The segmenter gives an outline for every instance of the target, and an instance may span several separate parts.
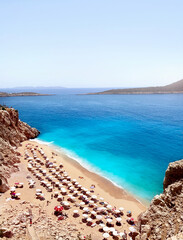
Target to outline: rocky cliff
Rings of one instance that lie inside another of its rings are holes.
[[[19,120],[19,116],[18,111],[12,108],[9,108],[0,106],[0,192],[5,192],[8,188],[7,179],[13,171],[17,171],[18,169],[16,165],[19,161],[18,153],[16,149],[20,144],[21,142],[35,137],[38,136],[39,132],[36,128],[32,128],[27,124]]]
[[[147,211],[139,216],[139,223],[140,239],[143,240],[149,239],[152,240],[183,239],[179,237],[183,235],[183,176],[183,160],[170,163],[166,171],[163,185],[164,189],[163,193],[154,197]]]

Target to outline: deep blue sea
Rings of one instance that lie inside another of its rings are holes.
[[[52,96],[24,97],[12,97],[0,98],[0,103],[13,107],[19,110],[19,115],[21,120],[40,130],[41,133],[39,139],[52,143],[63,148],[67,152],[89,167],[94,171],[99,173],[108,178],[137,196],[137,198],[150,201],[154,195],[161,192],[164,175],[169,162],[183,158],[183,94],[145,95],[78,95],[74,94],[92,90],[63,90]]]

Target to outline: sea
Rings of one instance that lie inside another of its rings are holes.
[[[75,159],[90,170],[107,178],[115,184],[125,189],[141,201],[151,202],[153,196],[162,192],[164,175],[169,163],[183,158],[183,94],[164,94],[142,95],[82,95],[82,93],[93,92],[105,89],[39,89],[39,92],[52,93],[56,95],[44,96],[6,97],[0,97],[0,103],[18,109],[20,119],[37,128],[41,133],[37,139],[43,141],[58,148],[63,152]]]

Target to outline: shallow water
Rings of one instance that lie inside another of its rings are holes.
[[[40,140],[51,142],[66,149],[69,153],[81,160],[95,171],[99,172],[138,197],[150,201],[154,195],[162,192],[162,185],[164,174],[169,162],[183,158],[183,94],[145,95],[81,95],[69,94],[63,90],[60,94],[51,96],[25,97],[12,97],[0,98],[0,103],[12,106],[19,110],[20,119],[35,127],[41,131]],[[71,93],[80,91],[77,89]]]

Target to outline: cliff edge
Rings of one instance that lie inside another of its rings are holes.
[[[183,239],[178,237],[183,235],[183,207],[182,209],[183,203],[183,160],[180,160],[170,163],[166,171],[163,185],[164,189],[163,193],[154,197],[148,209],[143,213],[139,217],[139,225],[140,239],[145,240],[149,239],[152,240]]]
[[[16,165],[19,161],[18,151],[17,153],[16,149],[20,144],[22,142],[26,140],[34,138],[38,136],[39,132],[36,128],[32,128],[27,124],[26,123],[19,120],[19,116],[18,111],[12,108],[11,108],[0,106],[0,193],[4,192],[9,189],[8,188],[7,177],[9,177],[12,171],[13,172],[18,170],[18,169]]]

